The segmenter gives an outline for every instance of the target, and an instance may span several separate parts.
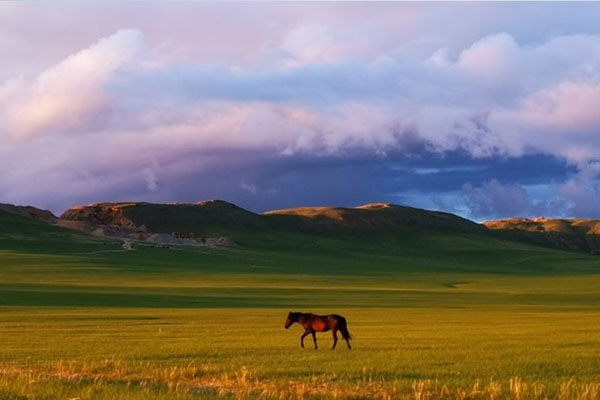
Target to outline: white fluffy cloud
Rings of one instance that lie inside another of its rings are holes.
[[[2,117],[3,129],[10,134],[19,137],[37,133],[63,133],[88,131],[111,106],[111,100],[105,90],[115,73],[121,68],[139,62],[138,58],[144,46],[142,33],[134,30],[122,30],[108,38],[100,40],[97,44],[76,53],[41,73],[32,81],[27,81],[21,78],[9,81],[0,90],[4,113]]]

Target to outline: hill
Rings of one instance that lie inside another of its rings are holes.
[[[451,235],[470,235],[485,240],[493,238],[566,250],[593,253],[600,253],[600,221],[588,219],[511,218],[479,224],[452,214],[385,203],[374,203],[353,207],[302,207],[269,211],[262,214],[257,214],[222,200],[210,200],[190,204],[184,203],[156,204],[144,202],[100,203],[74,207],[66,211],[58,218],[48,211],[35,208],[0,204],[0,210],[9,214],[84,232],[95,236],[169,244],[204,245],[229,245],[237,241],[256,243],[266,240],[294,242],[299,237],[324,237],[371,236],[379,241],[401,237],[412,234],[429,235],[444,233]]]
[[[20,212],[5,211],[5,208],[0,209],[0,249],[6,249],[29,252],[42,253],[68,253],[74,251],[75,246],[102,243],[102,242],[90,236],[77,231],[56,226],[48,222],[47,218],[37,218],[38,212],[28,207],[16,208]],[[33,210],[33,216],[29,213]],[[42,212],[42,216],[48,215]]]
[[[167,244],[203,245],[209,243],[220,245],[241,241],[256,243],[264,240],[297,241],[296,235],[327,237],[353,235],[377,237],[379,241],[408,234],[429,235],[442,232],[452,235],[464,234],[476,236],[483,240],[494,238],[566,250],[593,253],[600,253],[600,221],[580,219],[512,218],[479,224],[452,214],[385,203],[374,203],[353,207],[302,207],[269,211],[262,214],[254,213],[223,200],[210,200],[190,204],[184,203],[156,204],[144,202],[100,203],[73,207],[57,218],[49,212],[31,207],[0,205],[0,209],[67,228],[78,230],[98,236],[145,241]]]
[[[470,235],[485,240],[492,238],[566,250],[593,253],[600,253],[600,221],[587,219],[512,218],[479,224],[452,214],[385,203],[374,203],[353,207],[302,207],[269,211],[262,214],[254,213],[223,200],[211,200],[194,203],[155,204],[146,202],[98,203],[74,207],[66,211],[58,218],[48,211],[29,207],[0,204],[0,211],[40,222],[77,230],[96,236],[168,244],[205,245],[229,245],[237,241],[255,244],[269,239],[281,243],[298,241],[297,234],[305,238],[315,236],[320,237],[371,236],[379,241],[401,237],[412,234],[427,235],[443,232],[450,235]]]
[[[600,253],[600,220],[586,219],[550,219],[541,217],[532,219],[526,218],[512,218],[485,222],[484,225],[488,228],[503,233],[505,236],[558,248],[593,253]]]
[[[50,223],[55,222],[58,218],[48,210],[39,209],[35,207],[29,206],[19,206],[10,204],[6,204],[0,203],[0,210],[10,213],[19,215],[27,217],[33,219]]]
[[[76,229],[96,235],[166,244],[197,245],[224,245],[231,244],[232,240],[222,235],[250,228],[260,228],[261,217],[225,201],[215,200],[188,204],[181,203],[155,204],[143,202],[115,203],[96,203],[86,206],[76,206],[64,212],[56,223],[61,226],[72,229]]]
[[[197,236],[222,235],[251,232],[301,232],[315,234],[346,233],[390,233],[413,229],[452,230],[459,232],[483,232],[486,228],[473,222],[451,214],[406,207],[384,203],[368,204],[354,208],[334,207],[307,207],[270,211],[263,214],[257,214],[221,200],[213,200],[190,204],[175,203],[171,204],[133,203],[99,203],[71,208],[61,215],[58,224],[67,227],[86,230],[91,232],[99,226],[137,232],[141,234],[148,232],[166,232]]]
[[[60,217],[60,221],[73,221],[87,224],[117,226],[123,228],[140,228],[154,232],[182,232],[203,234],[208,233],[207,228],[218,230],[227,227],[253,227],[258,225],[260,216],[224,201],[214,200],[188,204],[184,203],[156,204],[142,202],[120,203],[96,203],[86,206],[78,206],[65,211]]]
[[[449,213],[425,210],[386,203],[372,203],[353,208],[339,207],[304,207],[266,212],[264,215],[273,219],[284,216],[288,217],[291,221],[296,220],[297,225],[301,225],[315,229],[342,230],[358,232],[396,232],[409,229],[453,230],[459,232],[480,233],[486,231],[484,227],[471,221]]]

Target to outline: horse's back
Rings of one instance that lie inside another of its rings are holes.
[[[335,330],[344,328],[346,324],[346,320],[344,317],[337,314],[322,315],[310,314],[306,314],[309,319],[309,323],[311,328],[315,331],[320,332],[325,332],[331,330]]]
[[[346,319],[342,316],[337,314],[332,314],[327,316],[329,321],[335,321],[336,324],[344,324],[346,323]]]

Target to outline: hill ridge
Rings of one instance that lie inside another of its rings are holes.
[[[557,247],[576,250],[582,250],[594,253],[600,253],[600,220],[583,218],[558,218],[536,217],[532,218],[514,217],[508,218],[483,222],[483,225],[489,229],[506,233],[508,232],[521,238],[548,244]]]
[[[411,207],[385,202],[368,203],[352,207],[334,206],[307,206],[272,210],[261,213],[255,213],[223,200],[214,199],[188,203],[175,202],[167,203],[154,203],[142,201],[102,202],[73,206],[57,217],[48,211],[29,206],[16,206],[8,204],[0,204],[0,210],[68,228],[96,234],[117,237],[147,238],[154,233],[170,234],[186,238],[227,236],[245,232],[303,232],[309,234],[375,233],[392,235],[402,232],[418,230],[422,233],[429,231],[452,231],[474,234],[494,235],[505,239],[556,248],[594,253],[600,253],[600,220],[581,218],[514,217],[489,221],[480,224],[454,214]]]
[[[48,210],[37,208],[38,207],[16,205],[4,203],[0,203],[0,210],[2,210],[9,213],[21,215],[30,218],[46,222],[53,222],[59,218]]]

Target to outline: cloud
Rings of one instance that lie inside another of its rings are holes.
[[[480,220],[485,219],[505,218],[515,216],[531,216],[600,218],[600,182],[598,178],[599,163],[593,162],[584,170],[572,175],[564,183],[546,183],[539,185],[525,185],[514,183],[502,183],[495,179],[484,182],[477,187],[468,182],[462,186],[460,194],[460,201],[448,206],[459,210],[461,206],[466,209],[470,217]]]
[[[486,219],[501,218],[513,216],[548,215],[553,215],[554,209],[546,201],[540,202],[536,202],[528,192],[526,188],[518,184],[501,184],[497,179],[492,179],[479,187],[475,187],[469,183],[464,184],[461,189],[461,194],[465,204],[468,209],[471,216],[478,219]]]
[[[0,184],[4,201],[34,202],[42,197],[56,206],[97,196],[104,198],[151,196],[159,200],[179,200],[186,195],[252,193],[262,204],[317,198],[379,200],[383,196],[401,196],[400,173],[389,165],[394,161],[441,157],[460,152],[470,163],[543,155],[566,161],[580,173],[590,171],[586,182],[594,182],[599,172],[590,167],[600,157],[598,108],[600,104],[600,36],[596,33],[557,35],[526,43],[506,31],[486,33],[458,47],[455,41],[419,36],[395,42],[397,31],[387,23],[381,25],[355,17],[356,25],[342,21],[292,24],[288,29],[276,28],[276,38],[253,48],[252,63],[206,62],[174,56],[172,43],[150,44],[146,33],[139,30],[120,30],[34,74],[13,77],[0,84]],[[519,183],[507,183],[490,176],[475,186],[463,175],[464,180],[444,189],[458,194],[474,216],[553,211]],[[573,212],[591,212],[595,191],[585,192],[579,178],[561,176],[562,196],[571,202]],[[315,196],[293,194],[289,182],[313,178],[318,174],[341,182],[338,187],[318,178],[313,188]],[[217,189],[200,192],[190,189],[193,179],[212,184]],[[352,180],[358,177],[363,188],[352,189]],[[35,179],[45,183],[34,187],[28,183]],[[335,188],[340,196],[323,194]],[[332,169],[311,168],[322,163]],[[376,173],[383,173],[386,179],[374,179]],[[370,165],[362,174],[356,167]]]
[[[595,161],[588,164],[580,173],[566,181],[564,184],[559,185],[558,190],[559,195],[568,200],[570,207],[569,211],[571,215],[580,216],[586,216],[596,218],[600,218],[600,182],[597,178],[600,173],[600,161]]]
[[[240,189],[247,192],[251,194],[256,194],[258,189],[256,185],[247,183],[244,181],[243,180],[240,184]]]
[[[0,100],[5,107],[2,119],[4,129],[19,138],[40,132],[48,133],[57,132],[65,133],[76,132],[80,133],[93,129],[111,105],[111,100],[105,92],[106,85],[118,69],[134,62],[143,50],[143,38],[140,32],[132,30],[121,30],[111,36],[101,40],[96,44],[69,57],[41,73],[31,83],[21,79],[9,81],[0,88]]]
[[[168,117],[176,120],[205,107],[221,106],[223,112],[242,110],[249,116],[264,115],[268,104],[276,124],[288,124],[286,131],[270,134],[278,138],[293,130],[289,137],[292,142],[313,143],[313,151],[319,151],[323,141],[336,143],[328,147],[335,153],[343,142],[350,146],[361,141],[377,153],[394,142],[394,128],[399,126],[416,130],[422,138],[441,151],[463,149],[480,158],[499,153],[517,157],[528,152],[547,152],[576,163],[584,163],[600,154],[596,146],[589,147],[586,155],[581,150],[596,132],[599,77],[589,72],[600,69],[600,59],[594,55],[600,51],[600,36],[560,37],[538,46],[521,46],[506,32],[483,38],[461,52],[456,60],[431,64],[430,59],[406,60],[389,56],[365,60],[333,59],[326,62],[302,63],[293,67],[275,67],[238,70],[225,67],[168,65],[143,71],[132,70],[115,76],[110,88],[112,92],[127,95],[116,107],[138,106],[146,113],[158,107],[163,117],[174,110],[183,115]],[[301,114],[311,118],[296,126],[287,118]],[[584,51],[576,56],[570,53],[572,48]],[[324,140],[313,140],[320,135]],[[544,66],[540,72],[535,66]]]
[[[142,174],[146,183],[146,185],[150,191],[155,192],[158,187],[156,175],[152,169],[153,168],[145,168],[143,169],[142,170]]]
[[[507,76],[511,77],[518,73],[518,63],[523,56],[523,50],[511,35],[503,32],[484,37],[460,53],[456,66],[467,73],[471,77],[477,80],[479,84],[490,85],[503,82]]]
[[[339,26],[335,27],[321,24],[314,24],[302,25],[288,32],[278,52],[282,66],[289,68],[301,66],[301,65],[334,63],[342,59],[370,59],[377,56],[390,47],[392,38],[376,24],[362,21],[356,24]]]

